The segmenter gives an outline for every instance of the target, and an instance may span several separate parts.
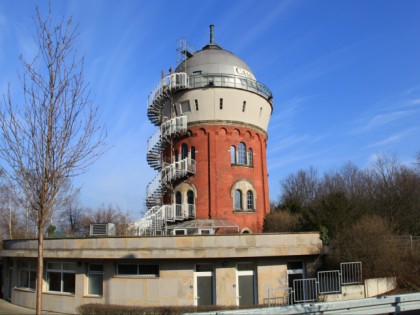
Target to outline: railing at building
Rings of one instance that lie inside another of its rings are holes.
[[[281,287],[268,289],[267,299],[264,302],[270,306],[278,305],[287,305],[296,303],[315,302],[318,298],[319,294],[334,294],[341,293],[342,285],[359,284],[363,282],[362,275],[362,262],[346,262],[340,264],[340,270],[330,271],[319,271],[316,278],[302,279],[297,279],[293,280],[292,288],[287,288]]]
[[[272,103],[272,94],[269,88],[257,81],[246,77],[229,74],[204,74],[189,76],[185,73],[181,72],[171,74],[163,78],[152,91],[149,95],[147,105],[149,119],[156,125],[160,124],[159,115],[159,111],[162,107],[164,102],[167,98],[167,93],[172,93],[177,90],[189,88],[214,87],[228,87],[250,91],[258,94],[262,96]]]

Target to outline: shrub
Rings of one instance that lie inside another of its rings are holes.
[[[264,222],[264,232],[297,232],[302,231],[301,220],[301,214],[293,213],[288,210],[275,210],[270,213],[265,217]]]
[[[263,307],[256,305],[242,307],[232,306],[218,306],[214,305],[206,306],[129,306],[123,305],[101,304],[85,304],[78,307],[78,313],[81,315],[179,315],[187,313],[215,311],[220,310],[229,310],[241,308],[250,308]]]

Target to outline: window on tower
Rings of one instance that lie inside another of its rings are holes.
[[[248,151],[248,156],[247,163],[249,166],[253,166],[253,152],[251,148],[249,148]]]
[[[249,211],[253,211],[255,207],[254,206],[254,196],[253,191],[249,190],[247,192],[247,210]]]
[[[242,203],[242,191],[238,189],[234,191],[234,206],[235,210],[243,210]]]
[[[191,112],[191,108],[189,100],[188,100],[181,102],[180,106],[181,108],[181,113]]]
[[[194,160],[195,160],[196,156],[195,158],[195,153],[196,151],[194,146],[192,146],[191,149],[191,159]]]
[[[246,149],[246,145],[243,141],[238,144],[238,150],[233,144],[230,148],[230,156],[231,164],[234,165],[248,166],[252,167],[253,165],[253,150],[249,147],[247,151]]]
[[[230,149],[230,154],[231,164],[236,164],[236,150],[235,146],[231,146]]]
[[[248,180],[244,179],[238,181],[234,183],[231,189],[231,195],[233,203],[233,212],[256,212],[256,206],[255,202],[256,198],[256,191],[252,184]]]
[[[223,109],[223,98],[220,98],[220,109]]]
[[[246,147],[244,143],[242,142],[241,141],[238,145],[238,164],[246,165]]]
[[[188,158],[188,145],[184,143],[183,145],[182,143],[181,150],[181,158],[182,160]]]

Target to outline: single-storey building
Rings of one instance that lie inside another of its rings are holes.
[[[261,234],[191,235],[140,237],[99,237],[44,239],[43,310],[68,313],[76,313],[78,306],[89,303],[136,305],[204,305],[208,304],[229,305],[263,304],[267,298],[269,289],[289,286],[290,281],[297,278],[304,278],[312,272],[314,261],[321,251],[322,243],[318,233]],[[3,248],[0,252],[3,270],[3,296],[15,304],[35,309],[37,240],[31,240],[8,240],[3,242]]]

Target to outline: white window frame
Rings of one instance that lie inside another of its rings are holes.
[[[88,281],[87,294],[91,296],[103,296],[103,282],[104,269],[104,265],[100,263],[89,263],[88,266],[88,270],[87,275]],[[102,279],[101,283],[102,287],[100,291],[102,292],[102,294],[91,293],[89,290],[90,289],[90,285],[91,277],[89,276],[95,276],[98,275],[102,275]],[[101,271],[95,270],[91,270],[91,266],[94,266],[92,265],[102,266],[102,270]]]
[[[19,279],[18,286],[20,288],[29,289],[27,290],[35,291],[36,290],[37,282],[37,265],[36,261],[20,261],[19,273],[18,275]],[[27,273],[28,284],[22,284],[22,274],[23,272]],[[33,288],[31,286],[31,274],[35,274],[35,284]]]
[[[49,261],[51,262],[47,262],[47,270],[46,268],[47,280],[48,292],[64,293],[68,294],[75,295],[75,292],[73,292],[64,291],[64,274],[73,274],[74,276],[74,282],[76,282],[76,272],[76,268],[72,269],[64,269],[64,265],[69,264],[67,265],[72,265],[76,266],[74,262],[63,262]],[[60,291],[54,291],[50,290],[50,279],[49,274],[52,273],[60,273]],[[49,264],[60,264],[60,269],[57,269],[49,268]],[[75,283],[74,287],[74,291],[76,290],[76,283]]]

